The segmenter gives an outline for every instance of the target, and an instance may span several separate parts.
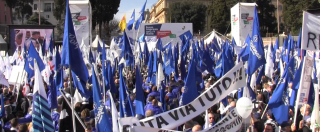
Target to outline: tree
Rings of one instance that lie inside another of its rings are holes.
[[[32,8],[33,7],[29,6],[33,4],[33,0],[5,0],[7,4],[10,9],[11,18],[13,18],[13,13],[16,17],[17,15],[17,18],[22,20],[22,25],[24,22],[24,18],[26,18],[27,16],[27,18],[32,15]],[[12,12],[12,9],[15,8],[15,13]],[[11,19],[11,23],[13,24],[13,19]]]
[[[39,23],[39,14],[38,13],[34,13],[34,15],[33,15],[27,20],[27,24],[34,25],[38,25]],[[53,25],[51,23],[47,21],[44,17],[41,16],[40,19],[42,25]]]
[[[181,1],[177,2],[174,2],[170,4],[168,9],[169,15],[168,14],[166,20],[171,20],[171,22],[176,23],[180,22],[183,23],[193,23],[193,31],[195,32],[199,31],[203,31],[205,26],[206,20],[206,11],[207,7],[203,4],[198,2],[190,1]]]
[[[101,36],[101,31],[103,24],[107,24],[113,19],[114,15],[118,12],[118,8],[120,4],[120,0],[90,0],[90,2],[92,9],[92,29],[95,29],[95,27],[98,23],[99,27],[99,36]],[[55,2],[54,17],[58,20],[59,24],[59,26],[57,25],[58,32],[61,34],[63,34],[63,30],[65,11],[66,7],[65,6],[65,0],[54,0]]]
[[[303,10],[311,9],[320,8],[320,4],[317,1],[313,0],[281,0],[281,2],[283,5],[283,15],[285,30],[289,31],[292,35],[298,35],[299,33],[299,31],[302,25]]]
[[[99,36],[101,36],[102,26],[103,24],[107,24],[108,25],[111,20],[112,20],[114,16],[118,11],[119,6],[120,4],[120,0],[90,0],[92,8],[92,28],[94,29],[97,24],[99,25]]]
[[[268,0],[257,0],[256,2],[258,6],[257,8],[258,12],[259,22],[260,28],[260,32],[262,36],[265,36],[267,32],[272,33],[277,33],[277,20],[275,16],[275,11],[276,9],[274,5],[270,3],[272,2]]]
[[[111,38],[110,40],[112,34],[119,34],[121,32],[119,28],[119,26],[118,26],[120,21],[116,19],[114,19],[110,21],[109,24],[105,23],[104,25],[103,23],[103,35],[99,37],[104,38],[106,38],[105,41],[106,44],[110,44],[111,40]]]
[[[211,5],[209,6],[208,13],[209,14],[211,15],[210,26],[212,28],[218,32],[223,34],[230,30],[230,8],[227,7],[227,2],[224,0],[213,0]]]

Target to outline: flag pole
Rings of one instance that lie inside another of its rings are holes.
[[[70,108],[73,109],[72,105],[70,103],[64,93],[60,88],[59,90],[62,96],[66,101]],[[74,114],[75,116],[81,124],[82,125],[85,130],[86,128],[86,127],[79,116],[78,115],[77,113]]]
[[[72,88],[73,84],[72,86],[73,81],[71,75],[72,74],[71,71],[71,64],[69,64],[69,77],[70,87],[71,97],[72,95],[71,100],[71,105],[70,107],[72,111],[72,118],[73,128],[73,132],[76,132],[75,116],[76,113],[75,112],[74,108],[72,106],[74,106],[73,95],[74,97],[73,86]],[[69,63],[70,61],[70,56],[69,58]]]

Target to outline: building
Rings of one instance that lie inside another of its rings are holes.
[[[148,8],[146,11],[148,15],[147,20],[146,18],[146,23],[170,23],[171,21],[169,17],[167,20],[168,10],[168,9],[171,3],[172,3],[180,1],[184,1],[182,0],[158,0],[158,2],[153,5],[150,10]],[[193,0],[203,3],[205,5],[211,5],[211,0]],[[205,30],[207,30],[211,31],[213,29],[208,29],[210,28],[209,23],[210,18],[206,18],[207,22],[206,23]]]
[[[5,0],[0,0],[0,13],[1,11],[0,16],[0,24],[11,24],[11,18],[10,9],[7,5]]]
[[[39,14],[43,17],[49,22],[53,25],[57,25],[58,23],[58,22],[53,15],[53,10],[55,7],[54,0],[39,0],[34,0],[33,3],[33,13],[41,13]],[[40,5],[39,2],[39,1],[40,1]]]

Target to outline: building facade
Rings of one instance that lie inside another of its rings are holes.
[[[0,0],[0,13],[1,11],[0,16],[0,24],[12,24],[11,22],[11,18],[10,9],[7,5],[5,0]]]

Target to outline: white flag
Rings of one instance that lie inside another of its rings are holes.
[[[274,57],[272,52],[271,49],[272,44],[270,44],[267,52],[267,56],[265,68],[265,75],[270,78],[272,78],[272,75],[274,71],[273,67],[274,67],[273,57]]]

